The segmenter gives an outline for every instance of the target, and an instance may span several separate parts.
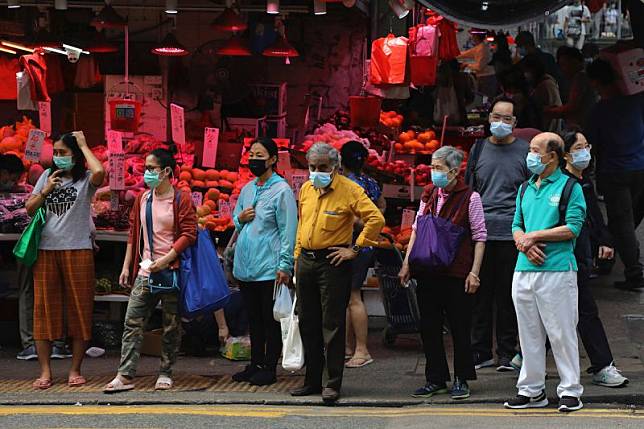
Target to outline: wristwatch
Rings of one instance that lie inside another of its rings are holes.
[[[356,244],[357,245],[353,245],[351,248],[352,251],[357,254],[360,253],[360,252],[362,248]]]

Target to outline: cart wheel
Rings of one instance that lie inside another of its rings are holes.
[[[383,333],[383,343],[385,347],[393,347],[395,344],[396,338],[397,336],[390,327],[388,327],[388,326],[384,328]]]

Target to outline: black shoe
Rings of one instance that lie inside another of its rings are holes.
[[[322,399],[325,404],[332,404],[336,402],[337,402],[340,397],[340,393],[336,390],[328,387],[323,389],[322,395]]]
[[[261,369],[256,365],[250,364],[245,367],[243,371],[237,373],[232,376],[233,381],[238,382],[246,382],[250,381],[251,377],[257,373]]]
[[[517,395],[517,397],[506,402],[505,401],[504,407],[510,409],[517,409],[540,408],[544,408],[548,406],[548,401],[544,389],[541,394],[536,397],[531,398],[523,395]]]
[[[416,390],[412,395],[412,397],[419,398],[430,398],[435,395],[440,394],[445,394],[449,392],[445,383],[439,384],[428,383],[426,385]]]
[[[499,360],[498,365],[496,369],[496,371],[501,372],[513,372],[514,368],[511,363],[513,359],[506,357],[501,357]]]
[[[473,357],[475,368],[477,370],[484,368],[490,367],[494,366],[495,362],[491,355],[484,355],[478,352],[474,352]]]
[[[563,412],[571,412],[579,410],[583,408],[583,404],[579,398],[568,396],[564,396],[560,399],[559,404],[558,411]]]
[[[614,287],[621,290],[634,291],[638,291],[644,288],[644,279],[639,279],[635,280],[618,281],[614,283]]]
[[[455,380],[451,392],[451,399],[458,400],[465,399],[470,397],[470,390],[467,381],[461,379],[455,376]]]
[[[251,385],[258,386],[266,386],[271,385],[276,383],[276,375],[275,371],[265,369],[261,369],[250,377],[249,382]]]
[[[301,387],[290,391],[290,395],[294,397],[301,397],[314,395],[319,394],[323,391],[321,387],[312,387],[305,385]]]

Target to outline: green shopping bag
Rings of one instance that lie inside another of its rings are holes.
[[[44,207],[40,207],[37,211],[29,224],[25,229],[13,250],[15,258],[27,266],[31,266],[36,262],[42,230],[46,221],[46,212]]]

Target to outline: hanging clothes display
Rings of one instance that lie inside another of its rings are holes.
[[[15,77],[17,86],[17,109],[23,111],[37,111],[38,109],[37,103],[32,100],[31,93],[32,81],[31,83],[30,75],[25,72],[18,72]]]
[[[28,74],[31,81],[31,99],[35,101],[51,101],[47,88],[46,79],[47,71],[47,67],[44,56],[44,51],[41,49],[37,49],[33,54],[21,56],[20,61],[21,70]]]
[[[379,97],[385,99],[391,99],[402,100],[410,98],[410,92],[409,85],[405,84],[399,85],[389,85],[385,84],[377,85],[373,84],[371,78],[371,73],[370,60],[367,60],[366,68],[367,70],[367,77],[366,84],[364,89],[366,94]]]
[[[80,58],[80,59],[76,65],[76,75],[74,83],[75,87],[82,89],[87,89],[96,86],[102,82],[102,76],[100,73],[98,66],[93,56],[85,56]]]
[[[448,61],[456,58],[460,53],[456,36],[457,32],[457,24],[443,17],[432,11],[427,10],[427,24],[435,26],[438,30],[440,35],[439,42],[439,59],[443,61]]]
[[[381,38],[374,41],[372,45],[370,69],[371,73],[371,83],[376,84],[402,84],[406,82],[407,72],[408,39],[405,37],[397,37],[390,33],[386,38]]]
[[[51,95],[57,94],[65,90],[65,84],[63,76],[61,60],[62,56],[49,54],[45,55],[45,59],[47,67],[47,76],[46,80],[48,93]]]
[[[435,84],[436,78],[436,74],[439,61],[438,53],[439,45],[440,30],[436,27],[432,25],[418,25],[409,29],[410,49],[410,79],[412,84],[417,87],[422,86],[431,86]]]
[[[0,56],[0,100],[17,100],[17,86],[16,75],[20,70],[19,62],[17,58],[8,58],[4,56]]]

